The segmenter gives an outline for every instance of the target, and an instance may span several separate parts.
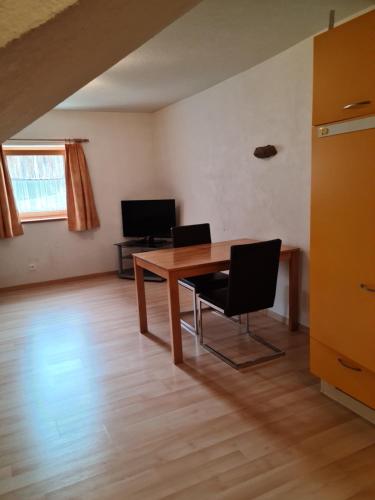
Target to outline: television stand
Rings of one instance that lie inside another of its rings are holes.
[[[130,243],[132,247],[133,246],[137,246],[148,249],[149,248],[162,248],[171,247],[171,239],[156,239],[152,237],[149,237],[138,240],[130,240],[125,243]]]
[[[164,239],[144,238],[142,239],[134,239],[114,244],[116,245],[118,250],[118,276],[122,279],[130,279],[134,280],[133,255],[134,253],[151,251],[157,249],[168,248],[172,247],[172,239]],[[165,279],[149,271],[145,270],[144,273],[144,280],[152,282],[163,282]]]

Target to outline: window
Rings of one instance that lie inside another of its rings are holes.
[[[21,221],[30,221],[66,218],[66,194],[65,171],[65,152],[64,147],[32,146],[25,147],[17,146],[8,146],[4,149],[17,207]]]

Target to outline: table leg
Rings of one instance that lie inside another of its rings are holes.
[[[183,362],[182,342],[180,320],[180,307],[179,298],[178,281],[173,276],[169,276],[168,281],[168,292],[169,312],[170,328],[170,332],[172,355],[172,359],[175,365]]]
[[[144,280],[144,272],[143,268],[137,265],[136,261],[134,261],[134,266],[136,287],[137,299],[138,304],[139,322],[140,333],[145,333],[148,331],[147,318],[146,300]]]
[[[298,330],[299,324],[299,271],[300,251],[295,251],[291,253],[289,263],[289,330],[294,331]]]
[[[118,251],[118,271],[120,276],[122,275],[123,271],[123,266],[122,251],[122,247],[120,246],[117,247]]]

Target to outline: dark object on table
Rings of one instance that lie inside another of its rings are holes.
[[[273,145],[266,145],[268,146],[257,147],[254,152],[254,156],[262,159],[271,157],[276,155],[277,154],[277,150],[275,146]]]

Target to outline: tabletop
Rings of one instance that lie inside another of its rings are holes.
[[[134,257],[159,267],[168,271],[174,271],[197,266],[204,265],[211,263],[230,262],[230,248],[234,245],[254,243],[259,242],[259,240],[244,238],[242,239],[230,240],[221,242],[184,247],[174,248],[137,253],[132,254]],[[290,255],[290,253],[296,252],[300,249],[297,247],[282,245],[281,250],[281,257]]]

